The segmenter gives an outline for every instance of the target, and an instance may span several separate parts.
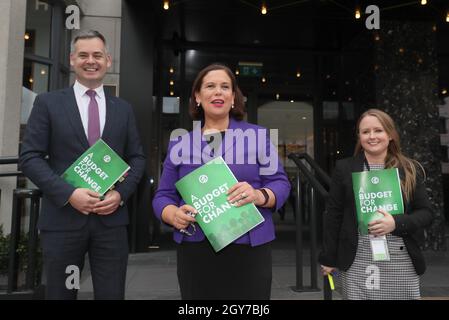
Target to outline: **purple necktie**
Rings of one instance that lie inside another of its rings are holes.
[[[90,97],[90,101],[88,107],[88,141],[90,146],[92,146],[100,137],[100,129],[99,110],[97,102],[95,98],[96,92],[93,90],[89,90],[85,93]]]

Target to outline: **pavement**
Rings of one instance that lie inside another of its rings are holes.
[[[129,300],[180,300],[180,294],[176,272],[176,252],[169,232],[164,232],[159,245],[155,248],[150,248],[144,253],[130,254],[128,266],[125,298]],[[296,292],[292,288],[297,288],[296,277],[295,227],[293,220],[286,219],[282,221],[278,218],[275,222],[277,238],[273,243],[273,275],[271,300],[323,300],[322,283],[323,279],[320,275],[317,265],[317,280],[318,290],[307,289],[311,284],[310,276],[311,272],[310,263],[310,253],[307,246],[303,253],[303,281],[304,292]],[[423,299],[432,300],[449,300],[449,251],[433,251],[429,250],[424,252],[427,264],[427,271],[421,278],[421,294]],[[86,267],[83,272],[78,299],[87,300],[93,299],[93,292],[88,263],[86,263]],[[342,300],[337,288],[333,293],[333,300]]]

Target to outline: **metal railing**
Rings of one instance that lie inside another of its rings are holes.
[[[18,162],[18,157],[0,157],[0,165],[15,164],[19,163]],[[19,176],[23,175],[21,171],[11,171],[9,172],[0,172],[0,177],[10,177]]]
[[[330,185],[331,179],[307,153],[289,154],[288,158],[292,160],[296,165],[297,169],[294,189],[296,193],[295,201],[296,213],[296,285],[291,289],[297,292],[320,291],[318,286],[317,259],[317,214],[316,205],[317,207],[316,192],[325,200],[328,195],[328,189]],[[308,209],[309,213],[310,249],[310,272],[311,286],[305,286],[303,279],[303,223],[302,218]],[[323,278],[323,296],[325,300],[332,300],[332,293],[327,278]],[[310,168],[305,163],[309,164]]]
[[[1,295],[0,298],[32,298],[40,277],[38,265],[38,243],[39,241],[37,227],[37,223],[40,206],[40,201],[42,194],[40,190],[34,189],[17,188],[13,190],[12,216],[11,223],[11,230],[9,238],[7,284],[6,291],[6,295]],[[24,244],[20,237],[25,234],[21,232],[22,220],[22,214],[25,209],[25,200],[30,199],[30,208],[28,238],[26,242],[26,252],[22,252],[21,244]],[[18,157],[0,157],[0,165],[18,164]],[[17,291],[18,287],[20,269],[25,267],[25,283],[22,291]],[[21,171],[0,172],[0,177],[18,177],[23,175]],[[26,259],[21,259],[19,252],[26,255]],[[25,266],[20,265],[21,260],[25,262]]]

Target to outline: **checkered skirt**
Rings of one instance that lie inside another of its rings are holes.
[[[358,246],[354,262],[346,272],[340,271],[337,279],[341,286],[343,299],[356,300],[399,300],[420,299],[420,279],[416,272],[406,247],[402,238],[389,234],[386,235],[390,257],[390,261],[373,261],[370,241],[368,235],[358,234]],[[376,170],[383,169],[383,165],[371,165],[371,170]]]

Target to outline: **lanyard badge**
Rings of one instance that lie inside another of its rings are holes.
[[[370,239],[373,261],[390,261],[390,257],[389,253],[387,240],[385,235],[376,237],[372,235],[369,235],[369,239]]]

